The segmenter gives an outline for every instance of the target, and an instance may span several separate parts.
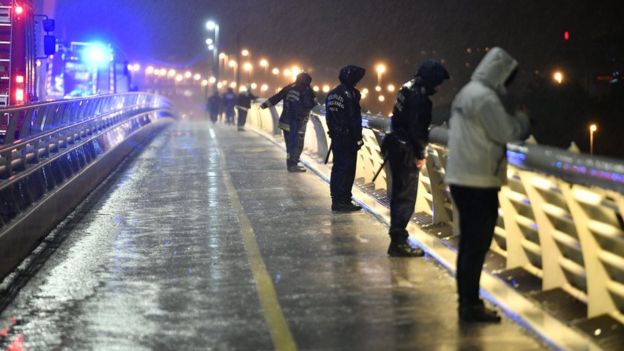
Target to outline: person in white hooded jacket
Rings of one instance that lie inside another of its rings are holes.
[[[515,77],[518,67],[517,61],[501,48],[495,47],[486,54],[474,72],[469,83],[463,87],[453,101],[451,114],[448,147],[448,157],[445,180],[450,187],[452,197],[459,214],[460,243],[457,261],[457,271],[456,276],[459,299],[459,319],[465,322],[499,322],[500,318],[495,311],[487,308],[479,298],[479,284],[481,271],[485,256],[490,247],[498,215],[498,193],[506,178],[506,146],[508,142],[523,140],[529,136],[530,120],[523,111],[507,111],[500,98],[506,94],[506,88]]]

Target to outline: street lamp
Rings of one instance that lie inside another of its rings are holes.
[[[249,50],[245,49],[244,48],[241,52],[241,54],[243,57],[247,57],[251,55],[250,54]]]
[[[212,20],[208,20],[205,25],[206,29],[211,32],[214,32],[214,38],[210,38],[206,39],[206,43],[210,52],[211,50],[213,55],[212,62],[212,73],[218,80],[219,76],[220,66],[220,60],[221,56],[219,54],[219,31],[220,27],[216,22]]]
[[[380,63],[375,66],[375,69],[377,73],[377,84],[381,86],[381,82],[383,74],[386,72],[386,65],[382,63]]]
[[[253,65],[249,62],[245,62],[247,63],[244,63],[243,68],[244,71],[247,72],[248,84],[251,80],[251,73],[253,69]]]
[[[559,84],[562,84],[564,80],[564,74],[560,71],[555,71],[553,74],[553,80]]]
[[[590,155],[593,155],[594,146],[593,148],[594,140],[594,134],[597,130],[597,126],[596,124],[592,124],[589,126],[590,138]]]
[[[268,76],[268,71],[269,63],[267,59],[261,58],[259,62],[259,66],[263,68],[264,70],[265,80]]]

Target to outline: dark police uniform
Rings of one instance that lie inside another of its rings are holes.
[[[243,130],[246,122],[247,116],[248,111],[251,106],[252,101],[258,98],[258,97],[252,94],[248,87],[248,90],[241,92],[238,96],[237,102],[238,118],[238,131]]]
[[[218,93],[219,92],[216,92],[208,98],[208,110],[210,117],[211,121],[214,123],[218,122],[217,121],[220,109],[221,102],[221,98]]]
[[[279,127],[283,131],[287,152],[287,169],[291,172],[305,172],[306,169],[298,164],[301,154],[303,150],[305,135],[311,109],[316,105],[315,95],[310,86],[312,79],[310,75],[306,73],[300,73],[294,83],[284,87],[278,93],[271,97],[260,106],[263,108],[273,106],[283,100],[283,109],[279,121]]]
[[[406,83],[397,94],[397,100],[394,107],[391,122],[392,132],[385,137],[382,150],[390,164],[392,182],[391,187],[391,224],[389,234],[392,239],[387,253],[392,256],[398,256],[417,257],[425,254],[421,249],[411,247],[407,242],[408,234],[406,227],[414,213],[418,184],[419,169],[416,164],[416,160],[424,160],[432,114],[432,103],[428,96],[435,94],[435,87],[439,85],[445,80],[449,78],[448,73],[441,64],[429,60],[422,65],[415,78]]]
[[[237,97],[232,88],[228,88],[227,92],[223,95],[222,99],[222,103],[223,109],[225,113],[226,119],[226,124],[234,124],[234,110],[237,98]]]
[[[365,69],[355,66],[347,66],[341,69],[339,76],[341,84],[328,93],[326,104],[326,118],[329,135],[332,140],[333,163],[330,182],[330,189],[332,200],[332,210],[340,212],[358,211],[362,207],[352,204],[351,199],[352,195],[351,191],[355,177],[357,153],[362,144],[362,120],[360,102],[361,96],[359,90],[354,87],[362,79],[365,73]]]

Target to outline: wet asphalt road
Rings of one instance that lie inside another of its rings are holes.
[[[328,185],[313,174],[288,174],[282,150],[251,132],[240,133],[223,125],[212,126],[203,122],[181,122],[164,131],[139,155],[122,168],[56,231],[66,238],[0,316],[3,325],[11,325],[4,342],[5,349],[12,340],[23,340],[26,350],[271,350],[279,347],[318,350],[539,350],[545,347],[506,318],[501,325],[460,327],[457,322],[453,278],[430,259],[391,259],[386,256],[387,229],[368,213],[331,214]]]

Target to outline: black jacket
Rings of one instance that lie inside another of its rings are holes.
[[[316,105],[315,94],[310,86],[311,78],[309,79],[298,79],[295,83],[288,85],[283,88],[276,94],[263,103],[262,107],[274,106],[283,100],[283,109],[280,118],[280,122],[287,123],[292,118],[302,118],[308,116],[312,108]],[[302,73],[301,75],[306,75],[308,74]]]
[[[339,78],[342,83],[335,87],[328,95],[326,101],[326,119],[331,139],[338,138],[356,143],[362,139],[362,120],[360,102],[361,96],[359,90],[354,87],[363,77],[366,71],[363,68],[355,66],[347,66],[340,70]]]
[[[244,109],[249,109],[251,106],[251,102],[256,99],[259,98],[249,91],[246,91],[239,94],[237,100],[237,107],[241,107]]]
[[[420,159],[424,158],[424,153],[428,142],[429,132],[428,130],[431,122],[432,114],[432,103],[428,96],[426,88],[419,78],[415,78],[404,85],[397,94],[397,100],[394,106],[391,122],[392,132],[395,136],[409,144],[413,149],[414,155]]]
[[[436,87],[441,84],[450,77],[444,66],[436,61],[432,60],[426,60],[420,67],[414,79],[404,84],[398,93],[391,120],[392,132],[397,138],[405,142],[413,148],[414,154],[418,159],[425,159],[425,149],[427,145],[429,136],[429,128],[432,117],[432,102],[428,97],[436,93]]]
[[[221,103],[221,98],[218,94],[214,94],[209,97],[208,102],[208,109],[210,113],[216,114],[219,112]]]

